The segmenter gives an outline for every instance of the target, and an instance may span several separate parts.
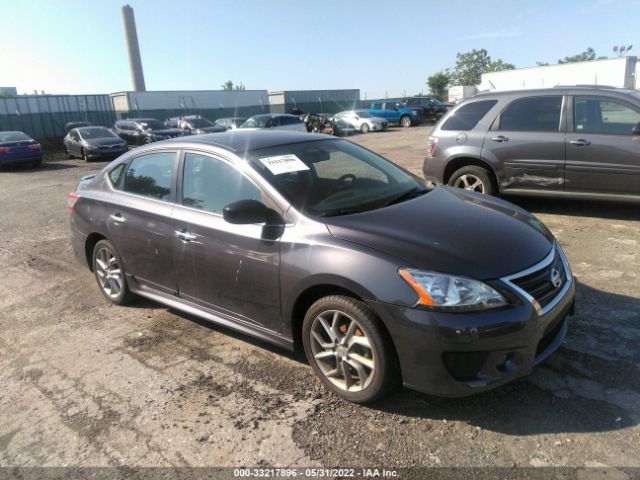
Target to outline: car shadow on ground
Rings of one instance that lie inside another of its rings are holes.
[[[538,213],[584,217],[589,217],[622,220],[640,220],[640,196],[637,201],[631,200],[625,201],[564,198],[528,197],[511,195],[502,197],[506,200],[519,206],[524,209],[533,213]]]

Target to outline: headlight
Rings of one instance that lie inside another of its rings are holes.
[[[499,307],[507,304],[506,299],[497,291],[483,282],[467,278],[412,269],[400,269],[399,274],[415,291],[418,296],[417,304],[448,311],[473,310],[481,310]]]

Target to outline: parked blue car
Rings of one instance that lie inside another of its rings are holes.
[[[386,119],[388,123],[397,124],[403,127],[409,127],[418,124],[420,121],[420,114],[418,110],[406,107],[395,101],[381,101],[371,103],[371,107],[370,112],[372,115]]]
[[[0,131],[0,165],[20,163],[29,163],[35,166],[41,165],[43,158],[43,154],[41,146],[38,142],[26,134],[20,131]]]

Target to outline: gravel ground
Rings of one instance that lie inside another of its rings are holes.
[[[515,202],[537,214],[564,245],[578,282],[577,307],[565,345],[527,379],[492,392],[465,399],[441,399],[403,390],[376,404],[366,407],[349,404],[327,392],[301,358],[247,337],[142,299],[130,308],[110,305],[102,298],[90,272],[72,260],[65,201],[80,176],[102,167],[52,155],[41,169],[5,168],[0,171],[0,386],[0,466],[358,466],[499,466],[640,467],[640,289],[640,209],[638,204],[515,198]],[[351,137],[419,174],[428,126]]]

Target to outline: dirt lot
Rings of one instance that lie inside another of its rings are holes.
[[[0,466],[340,466],[589,466],[640,467],[640,205],[581,201],[514,199],[518,204],[534,212],[560,238],[578,279],[577,309],[565,345],[527,380],[470,399],[440,399],[403,390],[369,407],[351,405],[329,394],[299,357],[145,300],[126,308],[109,305],[100,294],[89,271],[72,260],[65,198],[79,177],[104,165],[65,160],[56,154],[41,169],[7,168],[0,171],[0,386]],[[419,174],[428,126],[352,137]]]

